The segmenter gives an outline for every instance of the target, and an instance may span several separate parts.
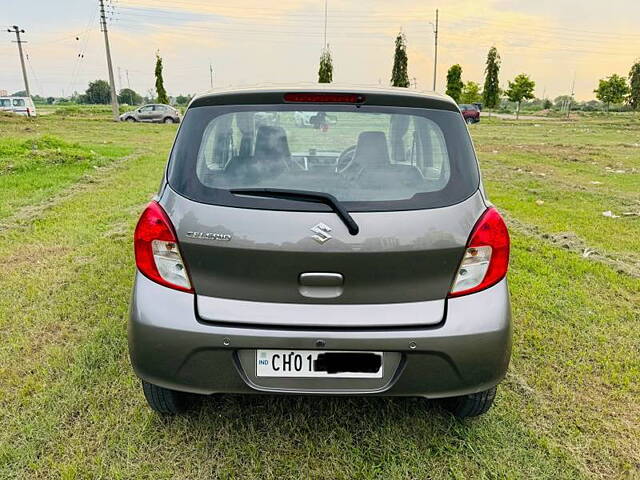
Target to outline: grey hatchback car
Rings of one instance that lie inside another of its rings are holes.
[[[120,121],[137,122],[164,123],[180,123],[180,116],[179,111],[170,105],[160,104],[149,104],[140,107],[135,110],[123,113],[120,117]]]
[[[473,146],[458,107],[449,97],[397,88],[312,87],[225,90],[196,97],[188,108],[176,138],[159,192],[142,214],[134,234],[137,271],[130,310],[129,337],[130,358],[150,407],[163,414],[174,414],[187,407],[194,394],[237,393],[416,396],[440,400],[457,417],[477,416],[489,410],[509,363],[511,347],[511,311],[506,277],[510,245],[506,224],[484,194]],[[321,112],[340,120],[321,129],[296,129],[296,113]],[[267,115],[278,120],[262,122]]]

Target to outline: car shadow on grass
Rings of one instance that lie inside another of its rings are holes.
[[[363,440],[367,438],[395,438],[399,440],[431,434],[437,437],[455,431],[457,437],[482,419],[460,421],[443,409],[439,401],[410,397],[317,396],[291,395],[230,395],[226,394],[198,398],[187,412],[173,418],[157,419],[163,426],[171,429],[187,427],[213,432],[222,429],[229,435],[241,438],[246,442],[259,441],[267,436],[272,440],[278,437],[308,441],[320,441],[340,437]]]

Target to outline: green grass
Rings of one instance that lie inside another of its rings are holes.
[[[640,472],[640,387],[640,277],[621,273],[598,258],[583,258],[573,244],[566,248],[553,240],[558,233],[568,234],[622,262],[628,262],[640,218],[604,218],[600,212],[640,200],[631,185],[639,179],[637,160],[624,144],[638,135],[638,122],[622,119],[584,119],[580,124],[551,120],[536,128],[533,122],[488,121],[472,127],[491,198],[512,218],[513,257],[510,276],[514,317],[513,362],[493,410],[481,419],[459,423],[420,399],[225,396],[204,402],[190,414],[163,421],[147,408],[127,358],[126,323],[133,268],[131,233],[138,214],[156,189],[175,128],[164,126],[111,124],[104,115],[69,119],[51,116],[33,122],[0,120],[2,143],[27,171],[55,175],[56,170],[102,158],[106,166],[92,170],[91,182],[83,180],[85,173],[50,182],[50,198],[39,197],[24,184],[32,214],[9,210],[0,229],[0,431],[0,479],[55,479],[340,478],[636,478]],[[611,162],[635,173],[602,174],[602,195],[579,188],[600,170],[592,162]],[[565,165],[559,155],[539,148],[543,143],[566,145],[562,151],[578,159]],[[34,141],[41,150],[53,150],[52,157],[31,157]],[[575,128],[591,129],[591,134],[576,140]],[[0,180],[22,174],[11,169],[0,172]],[[594,147],[606,152],[608,159],[590,153]],[[549,172],[545,178],[518,171]],[[52,162],[59,149],[64,162]]]

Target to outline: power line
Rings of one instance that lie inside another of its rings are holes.
[[[7,29],[7,32],[11,33],[15,33],[16,37],[16,41],[13,42],[18,44],[18,47],[21,64],[24,82],[26,94],[29,98],[31,95],[28,80],[23,51],[22,44],[27,42],[21,40],[20,34],[25,33],[25,29],[20,29],[17,25],[13,25],[10,29]]]
[[[41,84],[39,79],[36,74],[34,69],[28,52],[26,52],[25,55],[27,62],[28,65],[31,72],[32,77],[34,78],[39,89],[40,93],[44,93],[44,91]]]

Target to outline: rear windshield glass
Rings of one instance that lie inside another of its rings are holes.
[[[268,188],[324,192],[334,196],[352,211],[395,210],[429,208],[451,205],[467,198],[477,189],[479,181],[477,167],[467,130],[460,115],[455,112],[409,108],[360,106],[315,106],[308,108],[283,104],[271,106],[207,106],[192,108],[187,112],[174,147],[169,169],[169,184],[179,193],[199,202],[255,208],[309,210],[324,209],[324,206],[286,200],[232,195],[229,190],[241,188]]]

